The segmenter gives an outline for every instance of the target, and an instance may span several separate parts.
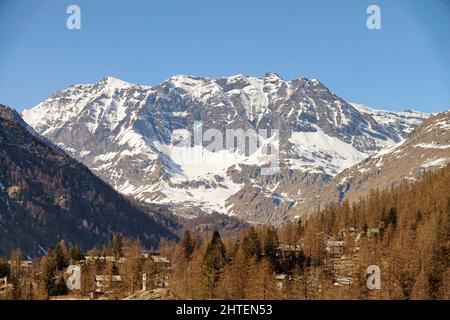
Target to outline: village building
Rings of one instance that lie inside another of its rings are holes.
[[[380,229],[378,228],[371,228],[367,230],[367,236],[370,237],[378,236],[380,231]]]
[[[345,228],[340,228],[338,232],[338,238],[353,237],[356,235],[356,228],[352,227],[349,227]]]
[[[33,261],[29,260],[24,260],[26,261],[22,261],[20,265],[21,268],[24,269],[30,269],[32,267],[33,263]]]
[[[337,286],[341,286],[352,285],[354,281],[354,279],[350,277],[336,277],[334,281],[334,285]]]
[[[108,256],[85,256],[85,262],[94,262],[98,260],[101,261],[107,262],[124,263],[126,260],[127,259],[122,257]]]
[[[119,289],[120,285],[122,282],[122,277],[119,275],[95,275],[95,292],[100,293],[113,293],[115,289]]]
[[[6,277],[2,278],[0,278],[0,290],[4,287],[8,286],[8,278]]]
[[[281,289],[279,290],[283,289],[283,286],[285,282],[288,278],[286,274],[275,274],[274,276],[277,288]]]
[[[345,241],[329,240],[326,243],[326,249],[327,253],[331,256],[339,256],[343,254],[344,254],[346,245]]]

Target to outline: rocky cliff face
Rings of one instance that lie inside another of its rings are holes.
[[[303,78],[285,81],[276,74],[268,73],[262,78],[239,76],[214,79],[189,76],[175,76],[155,87],[149,87],[127,83],[109,76],[96,84],[75,85],[54,95],[34,108],[23,112],[24,118],[33,128],[87,166],[96,174],[120,192],[143,202],[165,204],[179,214],[194,215],[200,212],[217,212],[239,216],[249,221],[276,223],[286,218],[289,210],[304,201],[304,193],[313,185],[321,185],[343,170],[378,152],[401,142],[428,115],[412,111],[397,113],[379,111],[348,103],[327,89],[320,81]],[[227,130],[251,130],[258,133],[266,128],[269,137],[275,128],[279,133],[279,170],[272,175],[261,175],[261,169],[267,165],[267,158],[260,144],[252,155],[235,149],[213,150],[207,148],[211,142],[206,139],[198,144],[186,143],[186,138],[194,135],[201,121],[202,132],[212,129],[222,134],[224,146]],[[192,161],[191,155],[197,155],[196,161]]]

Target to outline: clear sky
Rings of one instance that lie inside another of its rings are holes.
[[[154,86],[177,73],[214,77],[238,74],[261,76],[268,71],[274,71],[287,80],[299,77],[318,78],[334,92],[348,101],[395,110],[410,108],[433,112],[450,108],[450,0],[327,0],[271,0],[228,0],[224,1],[204,0],[129,0],[125,1],[81,0],[0,0],[0,101],[19,110],[33,106],[50,96],[53,92],[77,83],[93,83],[108,75],[132,82]],[[72,3],[81,7],[81,30],[67,30],[66,25],[66,9]],[[381,30],[368,30],[366,26],[367,6],[375,3],[381,7]]]

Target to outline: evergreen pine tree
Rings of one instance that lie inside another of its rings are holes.
[[[113,240],[113,253],[116,258],[122,257],[123,255],[123,239],[121,234],[119,233],[118,233],[114,235]]]
[[[10,275],[10,267],[7,261],[6,260],[0,259],[0,278],[8,277],[9,279]]]
[[[190,233],[188,230],[186,230],[183,238],[182,243],[184,250],[184,254],[186,259],[190,260],[192,254],[194,250],[194,243]]]
[[[203,260],[204,266],[203,274],[205,279],[207,292],[207,297],[214,297],[214,292],[217,281],[218,281],[221,269],[224,267],[227,261],[226,249],[221,239],[219,232],[215,229],[211,240],[207,247]]]
[[[65,270],[68,266],[68,258],[65,253],[65,246],[63,242],[59,242],[55,247],[53,251],[56,266],[56,270],[59,271]]]
[[[69,257],[71,261],[71,263],[75,263],[79,261],[84,260],[85,256],[81,250],[79,246],[75,245],[76,246],[72,246],[69,251]]]
[[[267,228],[266,236],[264,240],[264,254],[267,259],[271,262],[273,266],[275,266],[277,257],[276,254],[277,254],[278,242],[279,242],[278,237],[277,231],[272,227],[268,227],[270,228]]]
[[[262,255],[261,248],[261,244],[255,229],[253,226],[244,237],[242,244],[245,254],[247,258],[251,258],[255,257],[258,259],[260,259]]]
[[[21,281],[22,273],[21,271],[22,253],[20,250],[14,250],[11,255],[10,277],[10,281],[12,285],[12,297],[15,301],[20,299],[22,294]]]

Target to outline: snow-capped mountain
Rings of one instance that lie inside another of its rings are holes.
[[[331,202],[336,202],[347,199],[350,203],[366,196],[372,190],[383,190],[406,181],[413,182],[419,180],[426,171],[437,168],[441,168],[450,163],[450,110],[436,115],[426,120],[406,139],[382,151],[343,171],[326,184],[310,188],[305,196],[306,201],[299,205],[297,212],[309,213]]]
[[[384,124],[392,128],[402,136],[405,140],[419,124],[420,125],[423,120],[431,116],[431,114],[427,113],[420,112],[413,110],[408,110],[397,112],[382,110],[375,108],[371,108],[361,104],[353,103],[349,103],[359,111],[369,117],[369,116],[373,118],[376,122]]]
[[[154,87],[131,84],[108,76],[95,84],[74,85],[54,95],[34,108],[23,112],[24,119],[36,130],[82,162],[117,190],[144,202],[166,204],[181,214],[194,214],[200,211],[233,214],[251,221],[273,222],[283,220],[288,209],[303,201],[302,194],[309,185],[325,181],[371,155],[401,142],[428,115],[412,111],[398,113],[374,110],[363,106],[350,104],[328,90],[320,81],[303,78],[285,81],[273,72],[259,78],[240,75],[215,79],[180,75],[173,77]],[[202,132],[212,129],[222,134],[225,142],[227,130],[269,130],[268,139],[274,128],[279,131],[279,170],[273,175],[261,175],[261,168],[268,163],[261,144],[250,156],[237,149],[212,150],[207,147],[213,141],[206,139],[199,144],[182,143],[197,132],[200,121]],[[196,161],[192,161],[191,155],[197,156]]]

